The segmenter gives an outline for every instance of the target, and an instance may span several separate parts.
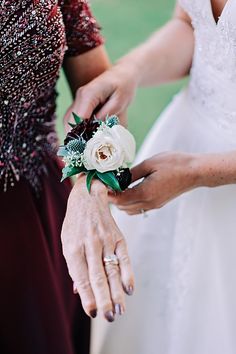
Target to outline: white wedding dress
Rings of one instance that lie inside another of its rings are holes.
[[[200,188],[183,195],[161,209],[149,212],[146,218],[141,215],[131,217],[119,211],[114,212],[118,225],[126,236],[136,276],[136,291],[134,296],[127,299],[127,312],[113,324],[106,324],[104,320],[99,319],[94,322],[92,348],[92,354],[236,354],[236,185],[230,185],[217,188]],[[236,0],[228,0],[218,22],[214,20],[210,0],[180,0],[181,5],[191,17],[195,35],[195,51],[189,86],[175,97],[173,101],[157,121],[146,140],[137,159],[137,163],[161,151],[177,151],[203,153],[236,150]]]

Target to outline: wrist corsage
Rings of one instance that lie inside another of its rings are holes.
[[[88,191],[90,191],[93,178],[101,180],[105,185],[109,186],[112,190],[119,191],[125,190],[131,182],[131,173],[128,166],[134,160],[136,146],[134,137],[129,131],[119,124],[119,120],[117,116],[107,116],[104,122],[94,118],[92,119],[82,120],[73,112],[75,123],[69,125],[73,128],[67,135],[64,141],[64,145],[59,147],[58,156],[62,157],[65,164],[63,171],[62,181],[67,178],[82,172],[88,175],[86,181]]]

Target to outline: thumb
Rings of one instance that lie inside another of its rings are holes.
[[[149,160],[144,160],[144,161],[131,169],[132,177],[132,182],[138,181],[140,179],[145,177],[150,174],[152,170],[151,167],[151,163],[149,163]]]
[[[99,92],[92,87],[91,88],[89,84],[83,87],[82,87],[77,91],[74,103],[73,105],[73,109],[77,115],[84,119],[87,119],[91,117],[103,98],[99,96]]]

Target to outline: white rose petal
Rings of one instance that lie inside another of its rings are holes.
[[[129,163],[133,162],[135,155],[136,147],[136,143],[134,138],[132,134],[126,129],[122,126],[120,125],[116,125],[111,128],[109,132],[110,134],[117,143],[123,150],[125,154],[125,163]]]
[[[135,154],[135,148],[136,146],[134,138],[131,133],[123,127],[118,125],[102,130],[98,130],[91,139],[87,142],[86,147],[84,151],[84,165],[88,171],[94,169],[102,173],[115,170],[121,167],[125,166],[125,164],[133,161]]]

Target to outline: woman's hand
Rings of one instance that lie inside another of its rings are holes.
[[[108,113],[110,115],[114,114],[119,116],[122,125],[126,126],[127,124],[125,111],[134,97],[136,91],[137,85],[135,71],[123,64],[117,64],[87,84],[79,88],[76,93],[74,103],[68,110],[65,116],[65,123],[71,120],[71,114],[73,111],[83,118],[90,118],[94,113],[98,119],[104,119]]]
[[[112,194],[110,196],[110,201],[118,206],[122,210],[126,211],[130,215],[140,214],[144,211],[160,208],[170,201],[183,193],[188,191],[198,186],[198,170],[195,162],[197,158],[197,155],[186,154],[182,153],[171,153],[161,153],[143,162],[132,169],[133,182],[138,180],[144,178],[139,184],[123,192],[116,195]]]
[[[111,215],[108,203],[108,193],[106,188],[101,182],[96,180],[92,183],[91,194],[89,194],[86,188],[86,179],[84,175],[81,175],[75,184],[68,200],[67,210],[62,230],[62,237],[63,253],[67,262],[70,275],[74,283],[74,289],[79,293],[84,310],[91,317],[95,318],[98,310],[102,311],[105,317],[108,321],[113,322],[115,314],[123,314],[125,309],[124,290],[128,295],[132,294],[134,287],[134,281],[126,244],[123,236],[114,221]],[[110,264],[104,267],[103,258],[115,254],[119,261],[119,266]]]

